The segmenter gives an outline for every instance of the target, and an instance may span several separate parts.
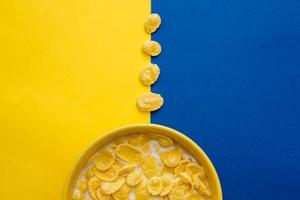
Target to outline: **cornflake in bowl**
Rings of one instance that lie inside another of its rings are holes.
[[[64,199],[83,200],[143,200],[148,199],[185,200],[222,200],[222,195],[221,188],[218,177],[213,166],[202,150],[193,142],[185,136],[175,130],[165,127],[157,125],[134,125],[122,128],[112,132],[102,137],[88,149],[80,159],[69,177],[64,195]]]

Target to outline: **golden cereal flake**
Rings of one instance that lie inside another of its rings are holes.
[[[179,175],[181,179],[182,177],[182,181],[183,180],[192,185],[193,185],[193,183],[192,178],[190,174],[186,172],[181,172]]]
[[[138,200],[153,200],[153,197],[148,193],[147,186],[147,181],[146,180],[142,181],[136,188],[135,193],[135,199]]]
[[[81,200],[82,198],[82,192],[79,190],[75,190],[73,193],[72,199],[75,200]]]
[[[86,178],[86,179],[90,180],[89,179],[95,176],[93,169],[90,167],[85,171],[85,174],[84,174]]]
[[[160,174],[162,175],[167,174],[174,174],[174,168],[170,167],[164,166],[162,169]]]
[[[110,168],[113,164],[115,160],[115,155],[113,149],[109,148],[105,149],[100,150],[98,155],[96,159],[95,160],[95,165],[98,170],[103,171],[104,171]]]
[[[143,153],[147,155],[150,154],[151,150],[149,144],[150,143],[146,143],[141,146],[138,146],[138,147]]]
[[[200,185],[200,181],[201,181],[198,175],[199,174],[193,174],[192,177],[192,184],[195,189],[199,189]]]
[[[209,198],[211,195],[211,193],[208,187],[206,186],[205,185],[199,178],[199,188],[196,190],[200,193],[199,194],[207,198]]]
[[[120,169],[124,167],[124,165],[116,159],[113,165],[112,164],[112,168],[116,169],[119,173],[119,171]]]
[[[105,195],[101,193],[101,189],[99,187],[96,192],[96,196],[97,200],[111,200],[112,199],[111,195]]]
[[[123,184],[123,186],[116,192],[112,194],[113,199],[116,200],[129,200],[130,195],[131,191],[131,189],[127,184]]]
[[[145,53],[148,55],[152,56],[156,56],[160,54],[161,52],[161,47],[159,43],[155,41],[149,40],[150,41],[145,41],[142,47],[142,49],[144,52]]]
[[[128,139],[128,143],[134,146],[141,146],[146,143],[149,142],[150,138],[147,135],[143,134],[139,134],[138,136],[134,135],[132,136]]]
[[[191,161],[189,160],[182,160],[178,163],[180,164],[175,168],[175,171],[174,171],[176,175],[178,175],[182,172],[186,172],[185,171],[187,164],[191,163]]]
[[[105,171],[103,171],[97,170],[99,169],[95,167],[94,170],[94,172],[97,177],[98,178],[103,181],[113,181],[117,179],[118,175],[118,171],[114,168],[112,167]]]
[[[147,112],[154,111],[160,109],[164,102],[163,97],[159,94],[154,93],[150,92],[142,94],[137,98],[137,107],[138,107],[140,111]]]
[[[142,167],[144,175],[148,178],[150,178],[157,175],[160,171],[160,168],[158,163],[155,157],[154,156],[150,156],[146,158],[145,159],[145,160],[142,165]]]
[[[170,200],[180,200],[185,199],[186,195],[191,191],[191,187],[190,184],[189,184],[185,181],[181,179],[179,179],[171,189],[169,195]]]
[[[204,178],[205,178],[205,172],[203,168],[204,167],[202,167],[199,165],[194,163],[190,163],[188,164],[187,164],[186,168],[186,172],[187,172],[192,175],[194,174],[198,174],[201,179]]]
[[[125,182],[126,181],[125,177],[120,176],[119,178],[112,182],[101,182],[100,186],[101,190],[101,193],[107,195],[113,194],[114,193],[120,189]]]
[[[162,183],[162,189],[160,195],[160,196],[164,196],[168,195],[172,187],[174,181],[172,176],[168,175],[164,175],[164,177],[163,175],[161,179]]]
[[[135,146],[128,144],[119,144],[116,148],[116,153],[119,158],[129,163],[134,164],[139,164],[143,162],[144,158],[144,157],[141,151],[138,150]]]
[[[160,177],[153,177],[149,179],[147,183],[147,189],[150,194],[154,196],[155,196],[160,194],[162,190],[162,181]]]
[[[79,180],[77,183],[77,186],[78,190],[82,191],[80,192],[85,192],[87,189],[87,181],[85,179],[81,179],[83,180]]]
[[[95,199],[96,197],[96,192],[100,185],[100,181],[97,177],[93,177],[89,179],[88,184],[88,190],[91,196]]]
[[[144,28],[146,32],[151,34],[152,33],[156,31],[159,27],[161,23],[161,19],[159,15],[160,14],[154,13],[152,14],[148,17],[147,18],[144,24]]]
[[[169,147],[173,145],[173,140],[172,140],[168,137],[164,136],[160,136],[158,139],[158,141],[160,145],[160,146],[165,147]]]
[[[132,173],[128,174],[127,179],[127,184],[130,186],[135,186],[141,182],[142,180],[142,173],[139,171],[133,171],[135,172],[130,172]]]
[[[174,144],[173,141],[173,140],[166,136],[157,134],[151,134],[151,137],[156,140],[157,140],[160,146],[165,147],[170,147]]]
[[[133,165],[129,164],[131,165],[126,165],[119,169],[118,174],[120,175],[132,172],[133,171],[136,169],[135,165]]]
[[[159,76],[160,72],[160,71],[159,67],[155,64],[149,63],[151,64],[147,64],[141,72],[139,77],[142,84],[146,86],[149,86],[155,83]]]
[[[179,163],[182,157],[182,153],[181,153],[180,149],[176,148],[176,149],[171,150],[160,153],[160,157],[163,163],[168,167],[176,167]]]

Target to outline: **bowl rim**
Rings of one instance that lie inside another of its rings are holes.
[[[159,130],[162,132],[168,132],[178,138],[178,140],[182,140],[188,146],[192,146],[201,156],[205,161],[210,171],[212,177],[210,178],[214,181],[216,196],[217,200],[223,200],[222,189],[219,177],[215,168],[213,164],[209,158],[199,145],[194,142],[194,141],[184,134],[172,128],[163,125],[155,124],[138,123],[136,124],[132,124],[119,127],[103,133],[87,146],[75,160],[69,169],[65,182],[62,195],[62,200],[67,200],[68,194],[68,190],[71,186],[72,178],[73,177],[77,167],[82,160],[88,155],[89,151],[97,147],[100,141],[104,141],[108,140],[116,135],[118,135],[123,132],[126,132],[126,130],[137,129],[148,129],[150,128]],[[123,134],[126,135],[128,134]]]

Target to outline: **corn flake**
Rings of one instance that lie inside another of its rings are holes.
[[[182,155],[181,151],[177,148],[169,151],[168,151],[160,153],[160,157],[164,164],[168,167],[176,167],[179,163],[182,157]]]
[[[119,169],[118,174],[121,175],[127,173],[129,173],[135,170],[136,169],[135,165],[125,165],[127,166],[123,166],[123,167]]]
[[[150,92],[142,94],[137,98],[137,106],[139,110],[143,112],[147,112],[154,111],[160,109],[164,102],[163,97],[159,94],[154,93]]]
[[[88,184],[88,190],[91,196],[95,199],[96,198],[96,194],[98,187],[99,189],[100,184],[100,180],[96,177],[93,177],[89,179]]]
[[[116,159],[112,166],[112,168],[116,169],[119,173],[119,171],[120,169],[124,167],[124,165]]]
[[[142,168],[144,173],[147,178],[150,178],[157,175],[160,171],[160,169],[156,159],[154,156],[150,156],[146,158],[145,159],[145,160],[142,165]]]
[[[151,41],[145,41],[142,47],[142,49],[144,52],[145,53],[148,55],[152,56],[156,56],[160,54],[161,52],[161,47],[159,43],[155,41],[149,40]]]
[[[189,184],[185,181],[181,179],[179,179],[175,185],[171,189],[169,195],[170,200],[180,200],[185,199],[186,195],[187,194],[191,191],[191,187],[190,184]]]
[[[113,180],[117,179],[118,175],[118,171],[114,168],[112,167],[105,171],[102,171],[98,170],[95,166],[94,171],[94,172],[97,177],[98,178],[103,181],[115,181]]]
[[[178,163],[180,164],[175,168],[175,171],[174,171],[176,175],[178,175],[182,172],[186,172],[185,171],[187,164],[191,163],[191,161],[189,160],[182,160]]]
[[[173,176],[168,175],[164,175],[164,177],[163,175],[161,179],[162,183],[162,189],[160,195],[160,196],[164,196],[168,195],[172,187],[172,185],[174,181],[172,177]]]
[[[128,174],[127,179],[127,184],[130,186],[135,186],[141,182],[142,180],[142,176],[141,172],[137,171],[133,171],[135,172],[130,172],[132,173]]]
[[[147,187],[147,183],[146,181],[142,181],[136,188],[135,193],[135,199],[138,200],[153,200],[153,198],[148,192]]]
[[[188,164],[187,164],[186,168],[186,172],[187,172],[192,175],[194,174],[198,174],[201,179],[205,178],[205,173],[203,167],[202,167],[199,165],[194,163],[190,163]]]
[[[109,195],[105,195],[101,193],[101,189],[99,188],[98,187],[96,194],[96,196],[97,200],[110,200],[113,198]]]
[[[143,85],[148,86],[149,86],[155,83],[159,76],[160,72],[160,71],[159,67],[155,64],[150,63],[148,64],[147,64],[141,72],[140,75],[140,81]]]
[[[155,13],[154,13],[150,15],[146,20],[144,24],[144,28],[147,33],[152,33],[156,31],[160,25],[161,23],[161,19],[159,15]]]
[[[147,189],[150,194],[154,196],[159,195],[161,193],[163,185],[162,187],[162,181],[160,177],[153,177],[149,179],[147,183]]]
[[[127,180],[123,177],[117,177],[119,178],[112,182],[101,182],[100,186],[101,190],[101,193],[107,195],[113,194],[114,193],[120,189],[125,182]]]
[[[100,151],[99,154],[95,160],[95,165],[98,170],[103,171],[104,171],[110,168],[113,164],[115,160],[115,155],[113,149],[109,148],[108,148]]]
[[[123,184],[123,186],[116,192],[112,194],[113,199],[116,200],[129,200],[130,195],[131,191],[131,189],[127,184]]]
[[[193,185],[193,181],[191,175],[189,173],[185,172],[181,172],[179,175],[182,180],[185,181],[191,185]]]
[[[207,188],[203,182],[199,179],[199,187],[197,191],[199,192],[199,194],[207,198],[211,196],[211,192],[210,192],[209,188]]]
[[[116,148],[116,153],[119,158],[129,163],[134,164],[139,164],[143,162],[144,158],[144,157],[141,151],[138,150],[135,146],[128,144],[119,144]]]

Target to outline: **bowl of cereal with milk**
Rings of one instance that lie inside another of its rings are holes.
[[[190,139],[181,133],[170,128],[158,125],[150,124],[138,124],[123,127],[104,134],[91,145],[79,158],[73,167],[67,179],[62,200],[154,200],[158,199],[169,200],[222,200],[222,193],[219,179],[214,167],[209,159],[200,147]]]

